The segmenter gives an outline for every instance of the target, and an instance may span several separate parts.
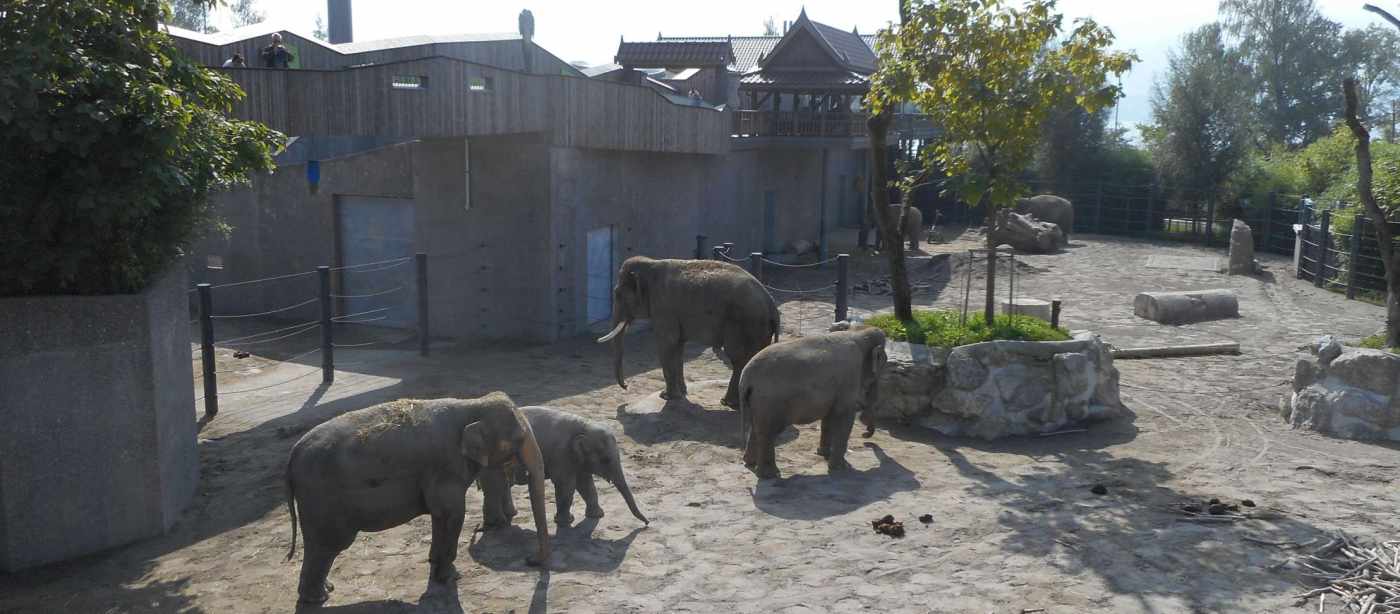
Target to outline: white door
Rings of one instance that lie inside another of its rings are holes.
[[[612,254],[612,226],[589,230],[586,239],[586,270],[587,274],[586,287],[586,313],[588,326],[609,320],[611,316],[613,278],[615,270]]]

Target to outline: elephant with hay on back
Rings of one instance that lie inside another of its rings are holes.
[[[623,335],[632,321],[639,319],[650,319],[666,385],[661,397],[667,400],[684,399],[687,393],[683,372],[683,350],[686,342],[696,342],[714,348],[717,354],[727,358],[733,372],[722,404],[738,408],[738,377],[751,357],[778,339],[780,319],[776,303],[759,281],[742,268],[729,263],[710,260],[654,259],[635,255],[623,262],[619,269],[613,293],[612,330],[597,341],[612,344],[614,373],[619,387],[627,388],[622,369]]]

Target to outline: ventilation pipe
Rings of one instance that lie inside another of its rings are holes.
[[[330,44],[348,43],[353,41],[353,33],[351,0],[327,0],[328,36]]]

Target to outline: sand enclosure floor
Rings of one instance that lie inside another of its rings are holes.
[[[1262,256],[1267,271],[1260,277],[1227,277],[1210,271],[1146,267],[1149,256],[1205,257],[1224,254],[1196,247],[1077,235],[1064,254],[1018,257],[1017,296],[1063,299],[1065,325],[1098,332],[1117,346],[1240,341],[1242,356],[1119,362],[1123,397],[1135,418],[1091,426],[1087,432],[986,443],[886,423],[871,440],[854,438],[847,458],[857,471],[831,478],[816,451],[816,425],[788,433],[778,450],[783,479],[759,481],[740,463],[737,415],[718,404],[729,370],[707,350],[692,347],[685,362],[691,402],[661,404],[655,394],[663,387],[650,333],[632,332],[626,341],[629,391],[613,384],[606,349],[585,338],[531,348],[445,346],[423,359],[408,346],[344,353],[346,366],[328,388],[313,375],[272,389],[224,397],[220,416],[201,430],[202,477],[198,498],[171,534],[81,560],[0,578],[0,612],[283,612],[293,610],[298,562],[284,562],[290,533],[281,479],[288,451],[301,433],[332,415],[396,397],[472,396],[503,388],[521,404],[550,404],[608,423],[619,437],[630,482],[652,526],[643,528],[608,485],[598,483],[607,517],[583,520],[582,503],[575,500],[576,525],[558,531],[549,571],[524,566],[534,533],[526,512],[508,530],[472,535],[480,519],[480,493],[471,489],[455,587],[427,584],[428,518],[360,538],[335,564],[329,612],[1023,612],[1294,612],[1295,578],[1266,568],[1293,552],[1285,546],[1337,530],[1378,539],[1400,539],[1400,496],[1395,484],[1400,446],[1338,440],[1288,429],[1275,410],[1291,376],[1295,349],[1322,333],[1361,337],[1380,328],[1384,310],[1297,282],[1285,259]],[[1161,326],[1132,317],[1131,298],[1138,291],[1231,287],[1240,294],[1241,319],[1177,327]],[[961,306],[967,271],[956,257],[949,265],[914,266],[918,305]],[[1175,505],[1212,498],[1255,501],[1268,518],[1225,525],[1182,522]],[[830,322],[831,295],[811,294],[783,301],[785,335],[816,334]],[[316,368],[314,362],[262,364],[225,385],[250,389]],[[785,270],[767,276],[775,288],[813,288],[834,279],[833,271]],[[881,276],[879,257],[859,256],[850,268],[855,282]],[[888,514],[905,523],[902,540],[873,533],[870,521]],[[857,313],[889,308],[889,297],[858,294],[851,301]],[[965,250],[979,239],[967,233],[928,252]],[[516,488],[517,507],[528,511],[524,488]],[[972,305],[983,282],[974,266]]]

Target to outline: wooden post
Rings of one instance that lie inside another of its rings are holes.
[[[1062,303],[1060,299],[1053,299],[1051,303],[1051,323],[1052,327],[1057,328],[1059,327],[1059,323],[1062,307]]]
[[[418,332],[419,337],[420,355],[425,356],[429,355],[429,330],[427,255],[423,252],[416,252],[415,257],[417,284]]]
[[[1325,271],[1327,254],[1330,243],[1330,229],[1331,211],[1329,210],[1323,212],[1320,224],[1320,235],[1317,242],[1318,248],[1314,278],[1314,285],[1317,287],[1324,287]]]
[[[696,237],[695,259],[700,260],[705,259],[705,244],[707,236],[699,233]]]
[[[848,254],[837,254],[837,274],[834,321],[840,322],[848,319],[849,280],[848,275]]]
[[[761,266],[762,252],[751,252],[749,257],[748,268],[751,274],[762,283],[763,279]]]
[[[1263,221],[1263,238],[1261,251],[1270,251],[1273,236],[1272,225],[1273,210],[1277,202],[1277,191],[1271,191],[1268,196],[1265,206]]]
[[[1349,262],[1347,270],[1346,298],[1350,300],[1355,300],[1361,242],[1364,226],[1367,218],[1362,212],[1358,212],[1354,220],[1350,241],[1349,252]]]
[[[333,344],[332,327],[332,308],[330,270],[330,266],[318,266],[320,309],[322,369],[323,373],[323,383],[331,383],[334,379]]]
[[[197,285],[200,307],[201,347],[203,387],[204,391],[205,413],[206,418],[214,418],[218,412],[218,394],[216,376],[216,368],[212,314],[212,286],[207,283],[201,283]]]

